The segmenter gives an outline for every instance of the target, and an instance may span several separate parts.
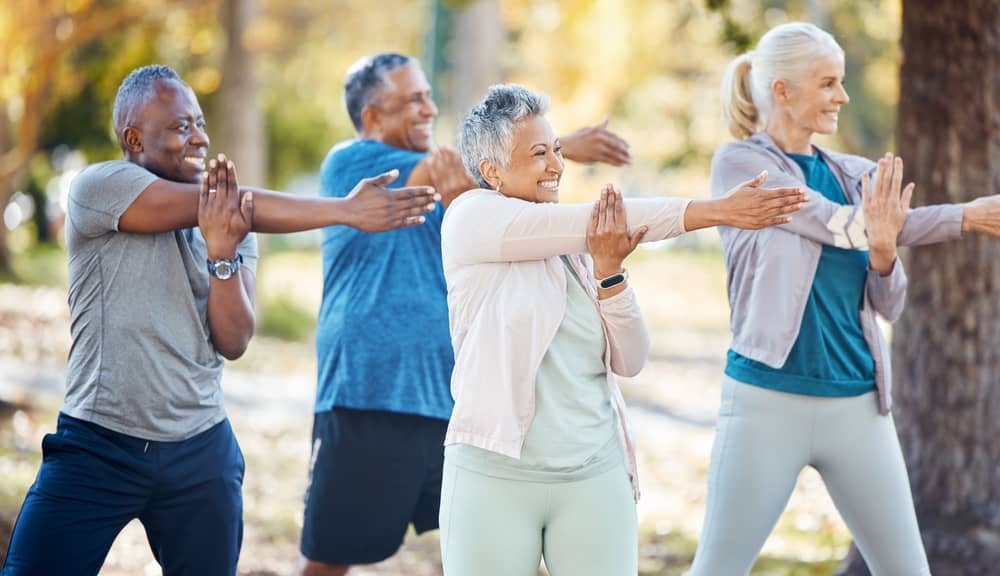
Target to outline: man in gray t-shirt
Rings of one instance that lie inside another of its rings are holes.
[[[206,164],[209,141],[196,95],[169,67],[149,66],[133,71],[120,85],[114,108],[115,131],[126,160],[91,165],[72,182],[66,228],[72,337],[65,403],[55,433],[45,436],[41,469],[24,502],[10,544],[2,575],[53,574],[97,574],[116,535],[133,518],[142,520],[154,555],[166,574],[235,574],[241,541],[243,458],[223,409],[220,379],[224,360],[242,356],[254,330],[254,275],[257,259],[256,240],[251,231],[288,232],[341,224],[373,232],[420,224],[439,198],[430,187],[384,189],[396,176],[389,173],[362,180],[346,198],[305,199],[239,186],[234,165],[222,156]]]

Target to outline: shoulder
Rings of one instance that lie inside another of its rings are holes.
[[[876,163],[869,159],[862,156],[837,152],[834,151],[822,150],[823,154],[830,162],[834,164],[847,176],[853,178],[860,178],[863,173],[872,170],[876,167]]]
[[[114,192],[124,187],[136,188],[140,191],[159,178],[154,174],[137,164],[123,160],[115,160],[92,164],[83,169],[72,181],[70,187],[70,197],[74,199],[91,196],[102,190],[108,190]]]
[[[508,198],[495,190],[483,189],[474,189],[463,193],[455,198],[450,204],[445,212],[444,219],[444,226],[467,225],[477,226],[475,222],[483,214],[489,214],[495,210],[500,209],[511,202],[520,202],[517,200]]]

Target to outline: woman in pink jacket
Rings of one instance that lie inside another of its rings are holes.
[[[726,198],[702,201],[662,198],[623,201],[621,193],[608,185],[594,205],[557,205],[563,164],[559,144],[545,118],[546,99],[517,85],[495,86],[465,120],[458,144],[466,167],[482,188],[460,195],[450,206],[442,224],[442,252],[456,362],[451,381],[456,404],[448,429],[440,522],[443,565],[448,576],[535,576],[542,556],[552,576],[637,574],[636,500],[638,493],[634,451],[616,375],[633,376],[643,367],[649,346],[648,335],[622,260],[642,241],[670,238],[689,230],[720,224],[753,229],[785,222],[805,198],[797,188],[761,190],[766,173],[737,187]]]

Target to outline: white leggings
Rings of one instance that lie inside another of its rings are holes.
[[[908,478],[892,417],[879,415],[874,392],[857,397],[839,398],[814,397],[780,392],[745,384],[724,376],[720,412],[708,476],[708,497],[703,530],[690,576],[740,576],[748,574],[763,545],[785,507],[803,467],[812,466],[819,472],[833,501],[853,535],[856,544],[874,576],[930,576],[930,572],[917,523]]]

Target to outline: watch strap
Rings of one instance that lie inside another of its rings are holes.
[[[625,282],[628,278],[628,272],[624,268],[622,271],[597,280],[598,286],[603,289],[609,289]]]

